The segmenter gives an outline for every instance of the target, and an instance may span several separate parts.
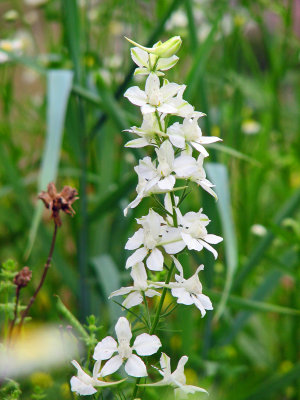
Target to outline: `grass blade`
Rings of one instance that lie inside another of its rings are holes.
[[[217,204],[222,224],[224,239],[225,255],[227,270],[225,284],[221,300],[219,304],[214,319],[218,320],[222,314],[226,305],[227,300],[232,286],[234,274],[237,268],[238,256],[237,242],[236,237],[231,208],[229,181],[227,169],[224,165],[215,163],[209,163],[205,165],[209,177],[216,186],[216,192],[218,196],[218,200]]]
[[[111,293],[111,292],[120,288],[120,276],[118,268],[113,260],[110,255],[106,254],[101,255],[96,257],[91,258],[91,263],[96,273],[99,285],[101,287],[106,300],[107,301],[108,297]],[[122,309],[118,305],[109,300],[108,305],[110,311],[111,323],[113,324],[118,318],[122,314]]]
[[[73,75],[72,71],[64,70],[50,70],[47,74],[47,129],[45,146],[38,183],[38,191],[45,189],[48,183],[56,179],[59,162],[63,133],[64,123],[67,105],[72,84]],[[40,201],[36,207],[29,234],[29,238],[25,254],[25,257],[28,258],[35,240],[43,209],[43,205]]]

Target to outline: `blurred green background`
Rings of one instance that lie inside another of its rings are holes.
[[[135,218],[143,215],[153,203],[148,198],[124,219],[123,208],[134,198],[137,179],[132,167],[150,149],[124,149],[124,144],[131,135],[122,131],[141,122],[141,114],[122,96],[128,86],[144,82],[133,77],[133,65],[125,35],[146,46],[179,34],[183,41],[177,66],[166,74],[169,80],[188,85],[184,98],[208,116],[200,121],[204,134],[220,136],[223,144],[211,146],[207,169],[208,176],[217,185],[219,200],[218,204],[195,187],[185,204],[185,209],[197,211],[201,205],[211,219],[210,232],[224,236],[224,242],[218,246],[220,256],[216,263],[209,253],[186,255],[181,258],[188,275],[202,261],[206,267],[202,275],[204,292],[211,296],[215,310],[201,320],[198,310],[181,305],[168,321],[168,329],[163,336],[163,350],[177,359],[183,354],[189,355],[188,381],[208,388],[211,400],[300,399],[299,253],[300,249],[300,112],[300,5],[299,1],[147,0],[12,0],[0,2],[0,89],[1,93],[0,148],[0,263],[12,257],[20,266],[29,265],[33,272],[33,282],[22,295],[28,299],[37,285],[50,244],[52,226],[37,199],[37,193],[55,179],[57,186],[70,185],[78,188],[80,200],[75,203],[76,215],[73,219],[65,216],[59,234],[52,267],[44,287],[31,311],[34,320],[44,322],[60,320],[53,294],[58,294],[66,306],[82,321],[93,312],[103,327],[99,340],[120,314],[120,308],[106,297],[109,293],[131,280],[123,265],[128,255],[124,249],[126,241],[136,228]],[[65,384],[73,371],[68,368],[62,374],[54,372],[45,385],[46,398],[72,398]],[[32,384],[33,377],[23,382],[25,394]]]

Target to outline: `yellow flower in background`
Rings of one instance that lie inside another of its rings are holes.
[[[35,372],[30,376],[30,380],[33,386],[38,386],[44,389],[46,389],[52,386],[53,386],[53,380],[50,374],[43,372]]]

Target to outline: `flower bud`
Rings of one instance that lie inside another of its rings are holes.
[[[18,272],[14,278],[14,284],[20,288],[23,288],[27,286],[31,279],[32,275],[32,273],[28,266],[24,266],[21,271],[19,273]]]
[[[173,56],[179,49],[181,45],[182,41],[180,37],[181,36],[175,36],[163,43],[159,42],[154,46],[156,47],[149,48],[142,46],[139,44],[126,37],[125,38],[131,43],[145,51],[160,57],[167,58]]]

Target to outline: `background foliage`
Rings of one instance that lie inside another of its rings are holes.
[[[220,200],[216,205],[196,190],[188,197],[186,208],[196,210],[203,204],[205,213],[213,220],[211,231],[224,236],[224,244],[219,246],[220,258],[216,264],[210,255],[181,259],[187,271],[202,261],[206,266],[203,285],[213,300],[216,309],[202,321],[197,311],[181,306],[164,333],[164,350],[177,358],[184,352],[191,358],[188,380],[209,389],[211,400],[299,399],[300,395],[299,326],[299,265],[300,139],[299,1],[286,1],[114,0],[53,0],[45,1],[1,1],[1,39],[19,39],[22,48],[6,62],[1,57],[0,185],[0,262],[12,257],[20,266],[29,265],[33,271],[33,283],[23,292],[28,298],[37,284],[50,243],[51,233],[48,213],[43,214],[36,195],[51,180],[56,180],[59,187],[68,184],[78,188],[80,199],[75,206],[77,214],[73,220],[65,219],[59,234],[53,264],[45,286],[30,313],[36,322],[57,321],[60,315],[53,294],[58,294],[66,306],[82,321],[93,312],[103,327],[110,327],[120,314],[120,307],[107,302],[108,293],[129,282],[129,274],[123,269],[127,255],[123,246],[135,228],[135,218],[142,215],[152,202],[148,198],[125,219],[122,209],[134,196],[136,177],[133,171],[137,156],[136,150],[122,148],[129,135],[121,131],[141,122],[141,117],[122,95],[127,87],[135,81],[126,36],[147,45],[179,34],[183,40],[179,64],[167,75],[171,80],[188,85],[185,98],[208,116],[201,121],[203,132],[222,137],[223,144],[212,146],[208,174],[217,186]],[[71,398],[66,383],[71,375],[71,367],[37,377],[32,375],[21,382],[24,399],[30,398],[30,388],[42,387],[40,396]],[[5,58],[6,48],[1,41],[2,54]]]

